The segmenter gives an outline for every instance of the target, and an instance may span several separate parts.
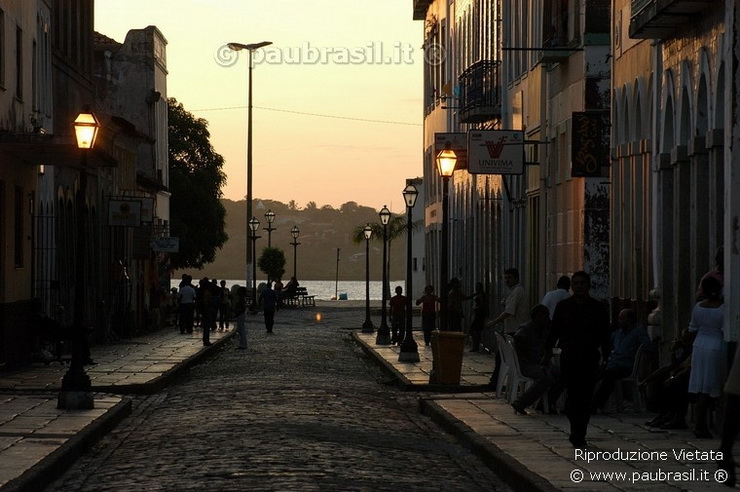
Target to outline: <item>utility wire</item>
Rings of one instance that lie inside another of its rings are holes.
[[[412,123],[392,121],[350,117],[335,115],[330,115],[307,112],[264,107],[256,106],[252,108],[270,111],[280,112],[310,116],[346,120],[364,122],[410,126],[423,126],[419,123]],[[221,111],[239,109],[246,109],[248,106],[234,106],[230,107],[210,108],[190,110],[194,112]]]

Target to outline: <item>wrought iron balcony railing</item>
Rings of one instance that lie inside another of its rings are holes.
[[[460,105],[459,114],[461,123],[478,123],[487,121],[501,116],[501,104],[499,71],[500,61],[492,60],[482,60],[473,64],[459,76],[460,98]]]

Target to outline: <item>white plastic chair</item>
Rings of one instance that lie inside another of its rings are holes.
[[[495,337],[497,345],[497,350],[499,354],[501,362],[501,366],[499,370],[497,383],[496,384],[496,397],[500,398],[505,386],[507,394],[510,391],[510,386],[507,381],[509,372],[508,357],[507,351],[505,349],[507,343],[502,334],[498,332],[495,332]]]
[[[509,366],[509,384],[510,390],[507,390],[507,401],[512,402],[531,385],[535,383],[535,379],[522,374],[517,354],[514,345],[514,341],[512,335],[505,335],[505,348],[507,352],[507,358]],[[549,411],[549,405],[547,391],[541,398],[545,414]]]
[[[644,358],[646,348],[646,344],[641,344],[636,351],[635,356],[632,373],[628,376],[616,382],[614,394],[615,404],[618,412],[622,412],[623,408],[623,384],[629,384],[632,395],[634,408],[635,413],[643,410],[643,401],[641,392],[639,386],[640,380],[640,376],[643,370]]]

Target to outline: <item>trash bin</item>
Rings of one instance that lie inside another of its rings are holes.
[[[433,358],[433,366],[430,376],[430,384],[459,384],[466,336],[464,333],[455,331],[442,331],[436,330],[432,332],[431,343]]]

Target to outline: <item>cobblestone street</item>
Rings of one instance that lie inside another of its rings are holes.
[[[211,359],[193,369],[177,383],[158,395],[135,397],[133,413],[46,490],[62,491],[153,490],[447,490],[509,490],[485,464],[443,432],[418,410],[419,393],[401,393],[350,338],[350,329],[358,329],[365,317],[361,309],[324,309],[322,322],[315,322],[315,310],[288,309],[278,312],[274,334],[266,335],[261,316],[249,318],[250,349],[242,352],[229,342]]]

